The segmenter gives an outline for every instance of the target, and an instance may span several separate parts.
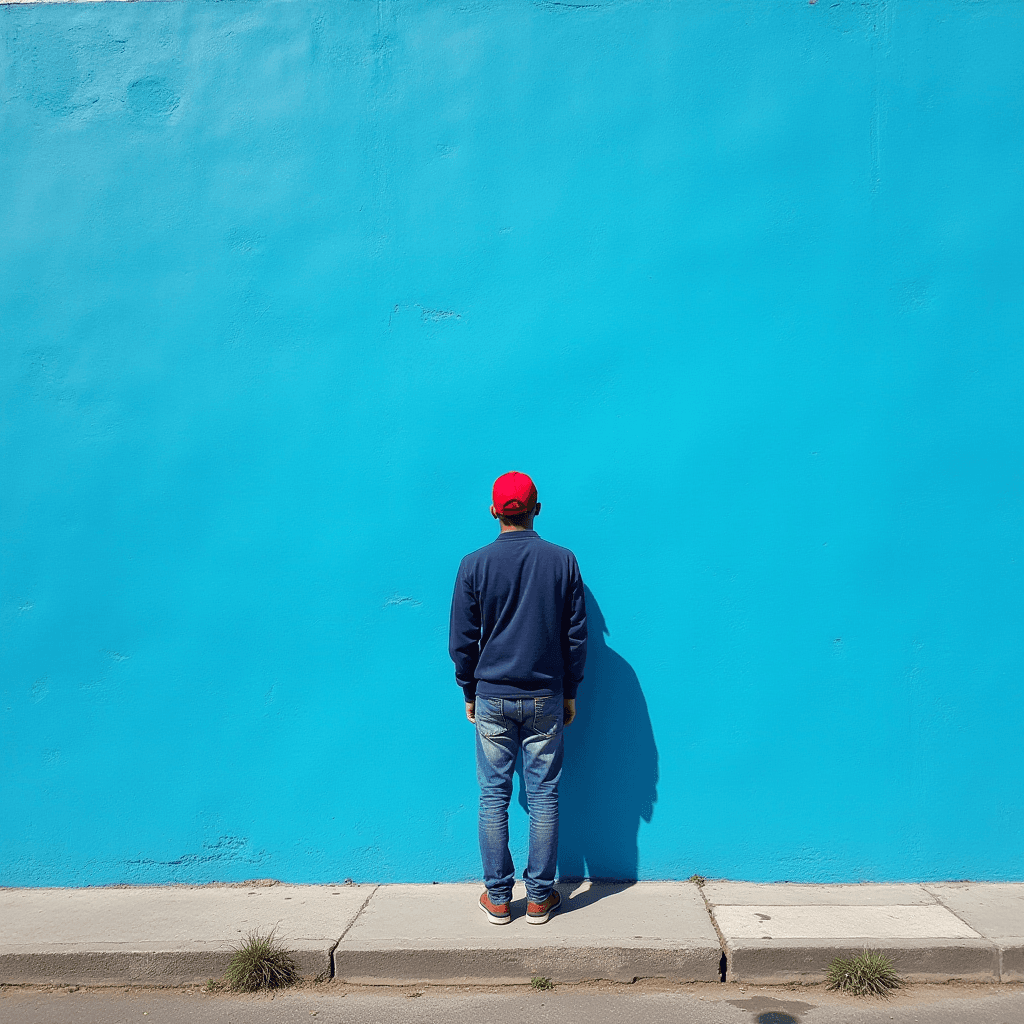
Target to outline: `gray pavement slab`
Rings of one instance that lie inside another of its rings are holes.
[[[816,981],[821,979],[834,956],[849,956],[868,948],[886,951],[902,974],[913,980],[946,980],[952,978],[998,981],[1000,977],[999,951],[995,944],[942,904],[922,886],[914,885],[753,885],[737,883],[706,884],[704,892],[723,940],[728,960],[728,980],[742,982]]]
[[[710,904],[736,906],[753,905],[796,906],[833,905],[856,906],[873,906],[931,905],[937,901],[921,884],[881,884],[873,883],[853,884],[755,883],[747,882],[706,882],[702,891]]]
[[[281,945],[291,953],[303,974],[313,977],[330,974],[332,949],[373,890],[372,886],[306,886],[278,885],[261,887],[220,886],[71,889],[0,889],[0,982],[11,984],[191,984],[223,976],[234,949],[249,931],[275,929]]]
[[[386,980],[519,981],[542,975],[560,981],[600,979],[626,982],[638,977],[659,977],[689,981],[718,981],[721,948],[698,888],[690,883],[650,883],[631,884],[558,884],[564,907],[543,926],[529,925],[525,919],[525,892],[518,886],[513,901],[513,923],[501,927],[490,924],[476,905],[482,888],[479,884],[431,886],[425,885],[382,885],[334,952],[335,977],[353,982]]]
[[[928,906],[846,906],[842,905],[786,906],[717,906],[714,911],[716,921],[725,935],[741,939],[783,940],[796,938],[817,939],[857,939],[867,936],[877,939],[893,939],[906,938],[977,939],[982,937],[942,905],[934,904]]]
[[[938,883],[925,886],[940,902],[976,931],[994,943],[999,951],[1001,981],[1024,981],[1024,883]]]

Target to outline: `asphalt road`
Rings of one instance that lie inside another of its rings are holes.
[[[885,1001],[845,998],[816,988],[795,990],[739,989],[732,986],[696,985],[665,987],[641,985],[612,987],[565,986],[550,992],[503,990],[481,992],[415,988],[372,992],[327,985],[287,992],[274,997],[210,994],[197,990],[45,990],[10,988],[0,990],[0,1018],[6,1024],[299,1024],[484,1024],[524,1020],[532,1024],[862,1024],[1024,1024],[1024,986],[918,986]]]

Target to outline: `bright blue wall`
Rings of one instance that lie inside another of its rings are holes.
[[[0,341],[2,345],[2,885],[225,880],[452,880],[478,876],[472,741],[445,648],[450,589],[460,555],[490,540],[489,482],[512,467],[534,474],[545,506],[538,529],[575,550],[591,590],[596,639],[565,775],[562,872],[615,876],[825,880],[937,878],[1024,879],[1022,340],[1024,317],[1024,6],[1018,2],[735,0],[560,5],[520,0],[190,2],[0,7]]]

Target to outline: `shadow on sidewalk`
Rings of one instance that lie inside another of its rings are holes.
[[[635,880],[595,881],[591,888],[582,888],[588,884],[585,878],[569,878],[556,880],[555,889],[559,891],[563,901],[558,911],[559,916],[582,910],[604,898],[623,892],[636,884]],[[527,897],[521,897],[510,902],[513,918],[518,919],[526,915],[528,902]]]
[[[588,623],[588,652],[584,681],[577,699],[577,719],[564,731],[565,756],[560,788],[559,877],[563,898],[579,888],[583,878],[619,883],[583,892],[566,904],[565,909],[580,909],[631,885],[638,877],[638,835],[640,820],[651,821],[657,796],[658,754],[646,702],[637,676],[628,662],[605,643],[609,631],[593,592],[585,588]],[[527,807],[521,778],[519,788],[520,805]]]

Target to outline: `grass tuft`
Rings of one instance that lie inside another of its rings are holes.
[[[534,990],[547,991],[553,990],[556,987],[550,978],[537,976],[531,978],[531,986]]]
[[[880,952],[866,950],[850,958],[837,957],[830,963],[826,978],[827,989],[844,992],[857,996],[872,995],[886,997],[905,984],[891,960]]]
[[[226,976],[229,987],[234,991],[251,992],[288,986],[298,980],[297,966],[289,954],[277,945],[274,929],[265,934],[255,930],[249,933],[241,945],[235,952],[227,968]]]
[[[692,883],[696,884],[698,887],[702,887],[707,881],[706,877],[699,874],[693,873],[687,880]]]

